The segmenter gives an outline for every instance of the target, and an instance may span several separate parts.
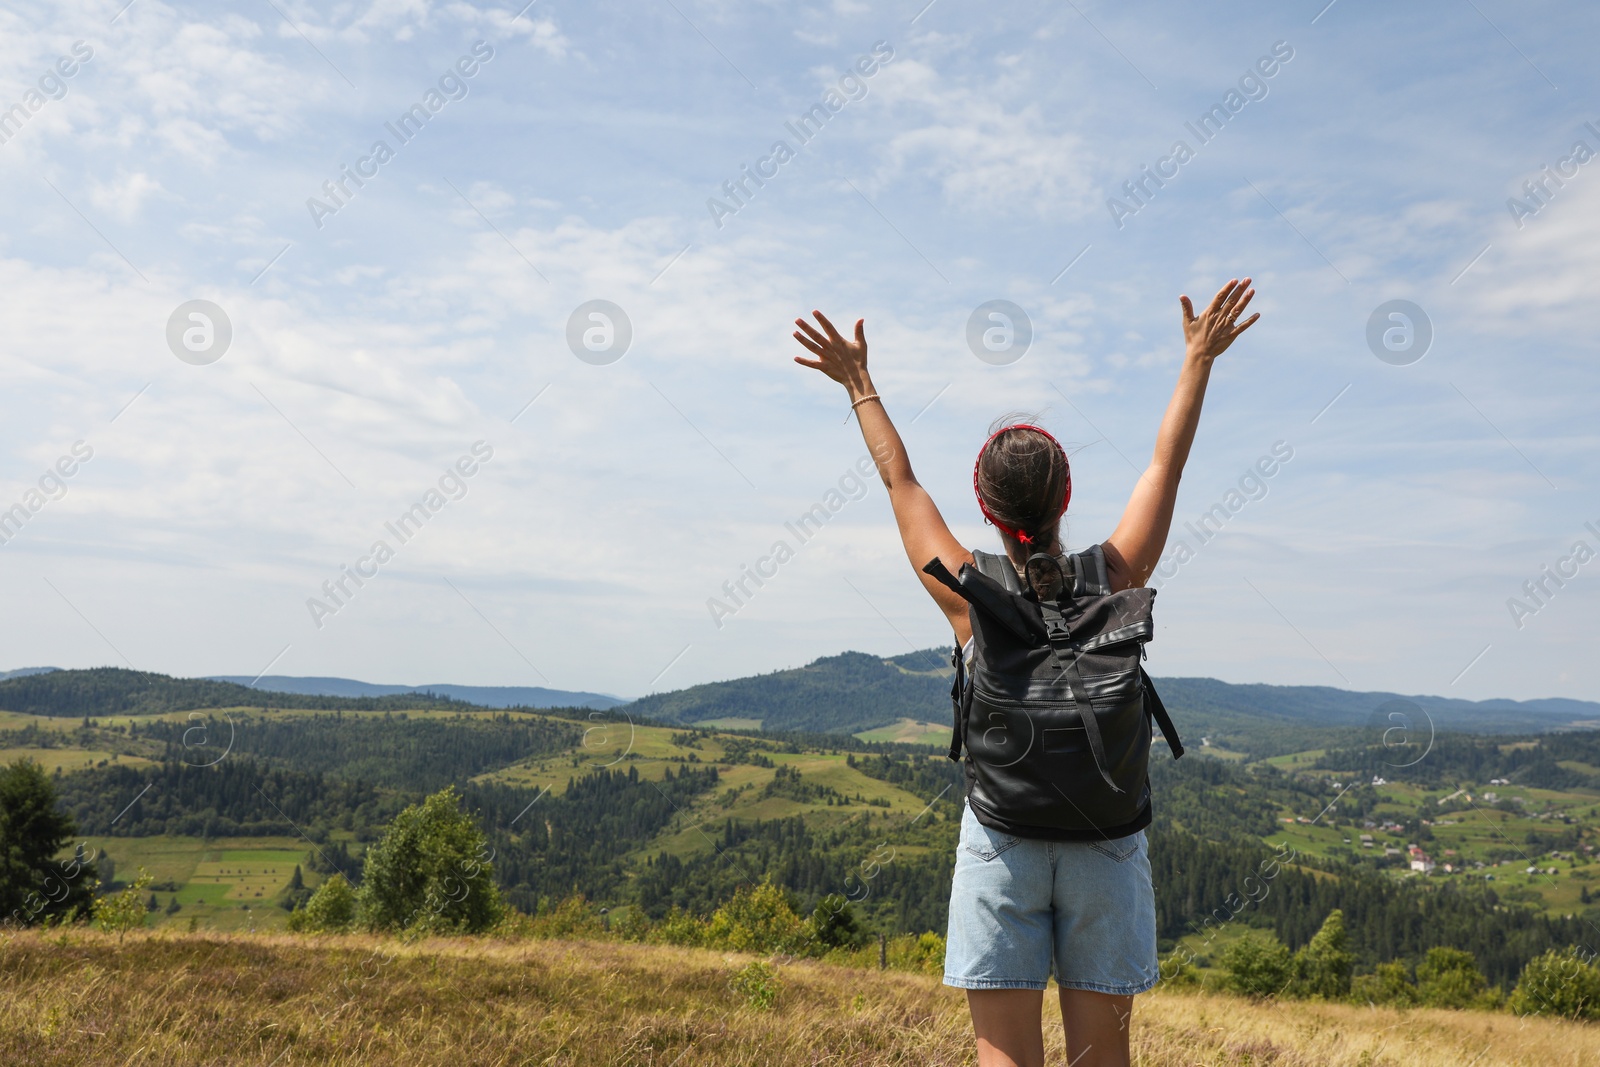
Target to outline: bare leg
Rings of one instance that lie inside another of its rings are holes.
[[[968,990],[968,1001],[977,1040],[979,1067],[1045,1067],[1041,1017],[1044,991],[1027,989]]]
[[[1133,997],[1106,994],[1060,987],[1059,991],[1069,1067],[1130,1067],[1129,1039]]]

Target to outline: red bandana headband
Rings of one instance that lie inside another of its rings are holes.
[[[1070,467],[1065,451],[1056,439],[1047,431],[1040,427],[1029,424],[1015,424],[1002,428],[991,435],[980,449],[973,473],[973,484],[975,495],[986,521],[1023,544],[1032,546],[1034,540],[1028,533],[1010,527],[992,514],[985,502],[979,484],[979,470],[983,454],[996,437],[1013,430],[1029,430],[1037,432],[1047,439],[1060,453],[1067,472],[1064,495],[1057,517],[1065,513],[1072,495],[1072,487]]]

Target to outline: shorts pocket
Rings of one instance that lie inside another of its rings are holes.
[[[1118,862],[1124,862],[1139,849],[1139,839],[1137,834],[1122,838],[1088,843],[1092,849]]]
[[[1020,838],[985,827],[968,808],[962,824],[960,839],[961,847],[985,862],[989,862],[1020,842]]]

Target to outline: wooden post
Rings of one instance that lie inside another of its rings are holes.
[[[879,949],[879,970],[886,969],[886,935],[880,932],[878,935]]]

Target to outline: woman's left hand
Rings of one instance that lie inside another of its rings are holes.
[[[1249,288],[1252,279],[1247,277],[1241,281],[1237,279],[1232,280],[1219,290],[1211,304],[1197,317],[1187,295],[1180,297],[1183,315],[1183,327],[1188,354],[1208,361],[1223,353],[1235,339],[1259,319],[1259,312],[1240,324],[1235,322],[1256,293]]]

